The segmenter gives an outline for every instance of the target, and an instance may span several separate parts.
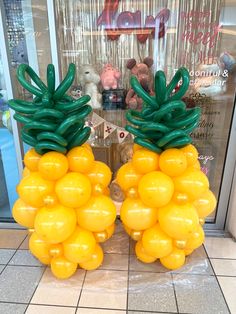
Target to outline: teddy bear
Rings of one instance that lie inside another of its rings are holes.
[[[81,84],[83,88],[83,94],[85,95],[89,95],[91,98],[90,102],[88,103],[93,109],[97,109],[101,108],[102,95],[99,92],[98,85],[100,82],[100,76],[92,65],[83,65],[81,68],[80,72],[80,76]]]
[[[113,89],[117,89],[118,85],[118,80],[119,80],[121,76],[121,72],[110,64],[105,64],[100,75],[101,83],[104,89],[107,90]]]
[[[126,163],[132,160],[133,154],[133,143],[123,142],[125,143],[118,144],[117,147],[117,152],[119,156],[119,162],[121,165]],[[110,196],[112,200],[119,203],[124,201],[125,197],[124,193],[116,181],[116,175],[115,173],[114,180],[111,182],[110,187]],[[117,171],[120,167],[120,165],[117,165],[118,168],[116,169]]]
[[[126,67],[130,70],[132,75],[136,76],[136,77],[140,83],[144,90],[151,94],[153,94],[152,88],[153,82],[153,80],[151,68],[153,64],[153,60],[151,57],[147,57],[142,61],[144,62],[139,63],[134,59],[129,59],[127,62]],[[129,109],[141,109],[143,104],[143,100],[135,94],[134,89],[130,88],[127,93],[125,101]]]
[[[82,86],[80,85],[73,85],[70,90],[70,95],[75,99],[80,99],[78,98],[82,97],[83,93],[82,95]]]

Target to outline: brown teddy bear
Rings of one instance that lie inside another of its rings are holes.
[[[124,143],[117,145],[117,152],[119,156],[119,162],[121,165],[126,163],[130,161],[132,159],[133,155],[133,143],[124,142]],[[110,196],[113,201],[118,202],[123,202],[125,198],[125,196],[122,190],[116,181],[116,173],[114,177],[115,179],[111,182],[110,187]],[[121,168],[120,167],[120,165],[116,165],[119,167],[117,169]]]
[[[131,69],[131,74],[137,77],[137,78],[144,90],[151,94],[153,94],[152,88],[153,82],[153,78],[151,68],[153,64],[153,59],[150,57],[146,57],[143,61],[142,63],[136,63],[138,62],[134,59],[129,59],[127,62],[126,66],[130,71]],[[142,108],[143,100],[135,94],[134,90],[131,87],[128,91],[125,101],[129,109],[140,109]]]

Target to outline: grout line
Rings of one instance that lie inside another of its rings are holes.
[[[231,312],[230,310],[224,294],[218,279],[213,266],[210,259],[207,251],[204,245],[203,246],[203,247],[205,251],[207,257],[212,268],[214,276],[215,276],[218,286],[221,292],[226,305],[229,312],[230,314]]]
[[[236,259],[234,258],[220,257],[209,257],[210,260],[214,259],[221,260],[227,260],[236,261]]]
[[[235,276],[227,275],[222,275],[218,274],[220,275],[216,275],[216,277],[221,277],[232,278],[236,278],[236,274]]]
[[[81,287],[80,293],[79,296],[77,303],[76,309],[77,308],[78,308],[82,293],[82,292],[84,285],[87,273],[87,270],[85,270],[85,272],[83,280]]]
[[[39,283],[40,283],[43,276],[46,271],[47,267],[45,267],[44,271],[42,273],[41,277],[40,277],[38,282],[35,288],[33,293],[32,294],[32,295],[28,303],[28,305],[25,311],[25,314],[28,308],[31,303],[31,301],[39,285]]]
[[[76,311],[76,305],[72,306],[74,305],[63,305],[51,304],[33,303],[29,303],[28,306],[32,305],[43,306],[52,307],[56,307],[61,308],[59,307],[74,308]],[[27,309],[26,310],[27,312]]]
[[[171,278],[172,280],[172,284],[174,292],[175,299],[177,311],[177,313],[180,313],[179,310],[178,302],[177,297],[175,286],[173,275],[173,273],[170,273]]]
[[[8,264],[9,267],[19,267],[17,266],[24,267],[38,267],[41,268],[46,266],[44,264],[38,265],[34,265],[20,264]]]
[[[131,239],[129,236],[129,240],[128,244],[129,243],[128,247],[129,251],[127,252],[129,252],[128,259],[128,269],[127,284],[127,291],[126,306],[126,313],[128,313],[129,307],[129,283],[130,267],[130,253],[131,243]]]

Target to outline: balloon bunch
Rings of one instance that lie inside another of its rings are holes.
[[[35,150],[40,154],[52,150],[65,153],[72,148],[83,144],[88,138],[90,134],[90,127],[84,127],[85,120],[83,119],[92,111],[91,107],[85,104],[91,99],[86,95],[76,100],[65,94],[72,84],[75,76],[75,64],[69,64],[68,72],[66,76],[59,86],[55,90],[55,70],[53,65],[49,64],[47,68],[47,87],[29,65],[21,64],[18,68],[17,73],[17,77],[22,86],[31,93],[36,96],[32,102],[17,99],[9,100],[9,106],[16,111],[13,117],[24,125],[21,131],[22,140],[31,146],[35,147]],[[26,78],[27,73],[36,86],[29,83]]]
[[[204,236],[203,225],[206,217],[215,209],[216,201],[214,194],[209,189],[209,181],[205,174],[201,171],[196,148],[191,144],[183,145],[190,140],[184,133],[196,126],[199,115],[199,110],[186,111],[182,101],[178,99],[183,95],[188,86],[189,77],[186,69],[180,69],[177,73],[177,78],[182,77],[182,85],[179,91],[171,96],[170,92],[175,84],[175,77],[167,87],[163,85],[165,81],[163,74],[159,71],[156,76],[156,94],[155,98],[146,94],[138,83],[132,79],[132,86],[146,102],[146,108],[140,113],[131,110],[127,115],[127,119],[132,122],[139,128],[126,127],[136,136],[133,159],[118,170],[116,181],[127,196],[121,207],[120,214],[125,230],[137,243],[135,248],[137,257],[145,263],[152,263],[158,259],[167,269],[177,269],[185,263],[185,257],[190,254],[204,242]],[[157,86],[162,87],[157,95]],[[176,131],[173,126],[178,127]]]
[[[189,135],[198,124],[201,112],[199,107],[186,110],[186,105],[181,99],[187,90],[189,85],[189,76],[188,71],[184,68],[180,68],[176,73],[167,87],[166,84],[166,78],[163,71],[157,71],[155,77],[155,96],[150,96],[142,87],[136,77],[131,77],[131,85],[134,90],[143,100],[146,103],[141,112],[130,110],[126,116],[128,121],[137,127],[127,125],[125,129],[135,136],[134,142],[151,150],[159,153],[168,148],[181,147],[192,142],[190,135]],[[182,79],[182,84],[177,92],[173,94],[173,91]]]
[[[59,278],[67,278],[74,274],[78,266],[87,270],[95,269],[100,266],[103,260],[103,251],[99,243],[104,242],[112,236],[115,227],[114,222],[116,218],[116,208],[109,196],[108,186],[111,180],[112,173],[106,164],[95,160],[91,147],[84,142],[90,132],[90,128],[84,128],[84,118],[91,109],[84,104],[90,99],[85,95],[79,102],[70,100],[65,94],[74,76],[74,65],[70,65],[67,77],[59,86],[54,93],[54,66],[48,65],[48,91],[29,66],[22,65],[18,71],[18,78],[22,85],[37,96],[33,102],[25,105],[18,100],[11,100],[11,107],[17,110],[15,118],[24,124],[22,135],[23,140],[35,147],[30,149],[25,155],[24,160],[25,167],[23,173],[23,178],[17,187],[19,198],[13,206],[13,218],[20,224],[29,229],[32,233],[29,240],[29,248],[33,255],[39,259],[42,263],[51,265],[51,269],[54,275]],[[27,71],[35,83],[41,90],[27,83],[24,77],[24,71]]]

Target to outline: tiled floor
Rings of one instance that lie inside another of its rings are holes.
[[[67,280],[58,280],[53,277],[49,268],[42,266],[28,251],[28,241],[27,232],[22,230],[0,230],[0,314],[19,314],[24,313],[33,314],[125,314],[171,313],[218,314],[236,313],[236,244],[231,238],[206,238],[205,247],[201,247],[188,257],[186,265],[179,270],[174,272],[168,271],[158,263],[144,264],[138,261],[134,255],[134,244],[124,232],[118,221],[115,236],[104,245],[105,259],[103,264],[98,270],[89,272],[79,269],[73,277]]]

